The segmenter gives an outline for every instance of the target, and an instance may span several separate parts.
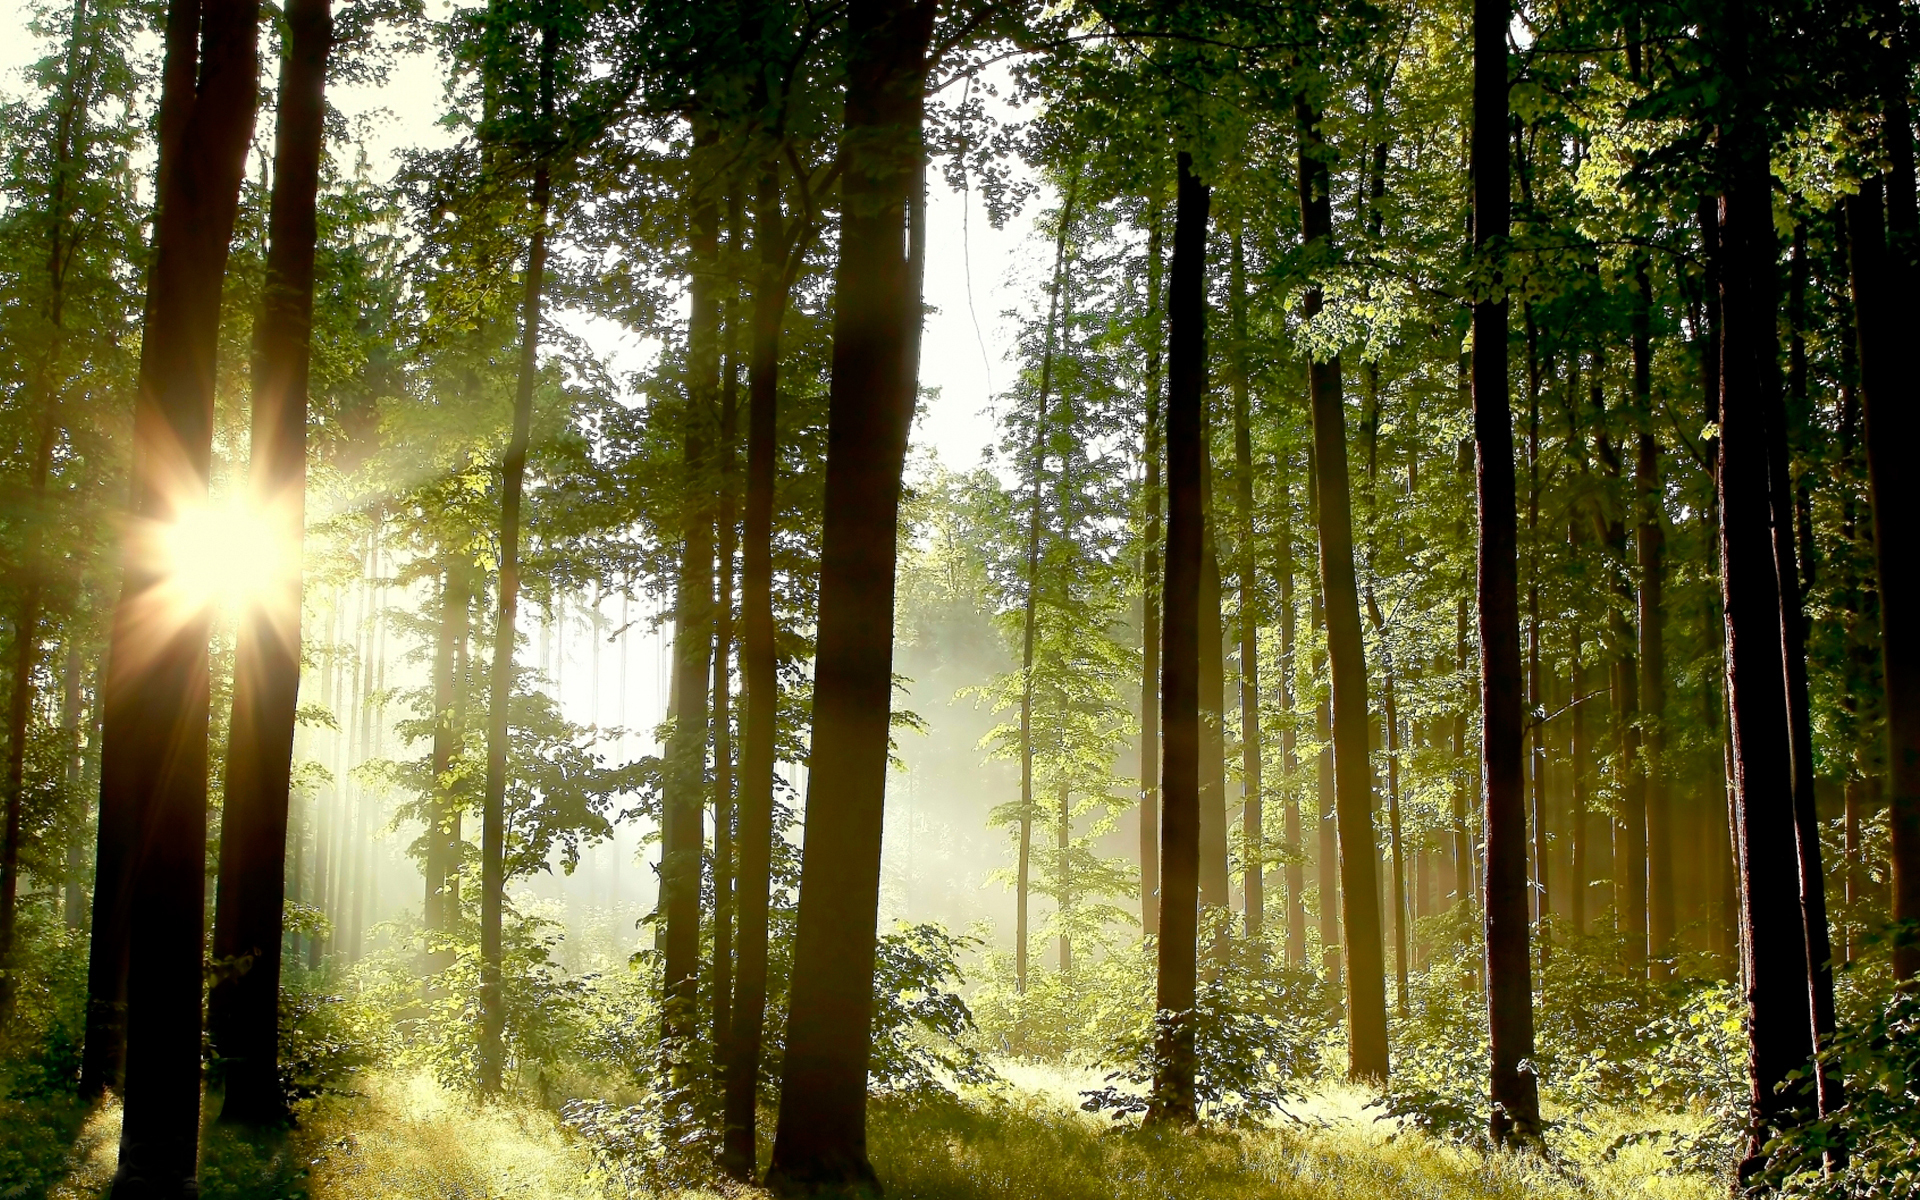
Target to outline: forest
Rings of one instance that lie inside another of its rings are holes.
[[[1887,457],[1919,443],[1920,199],[1912,118],[1920,8],[1885,0],[15,0],[0,72],[0,801],[0,1197],[55,1198],[847,1196],[990,1200],[1920,1196],[1920,486]]]

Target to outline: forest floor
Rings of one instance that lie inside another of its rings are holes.
[[[1020,1063],[1002,1063],[1006,1086],[953,1103],[875,1102],[870,1119],[870,1153],[889,1198],[936,1200],[1097,1200],[1166,1197],[1181,1200],[1519,1200],[1523,1198],[1697,1200],[1725,1195],[1725,1182],[1709,1175],[1674,1175],[1656,1145],[1619,1139],[1644,1124],[1628,1112],[1588,1111],[1557,1131],[1551,1160],[1482,1154],[1377,1122],[1360,1090],[1333,1087],[1310,1096],[1286,1119],[1260,1129],[1147,1135],[1077,1109],[1077,1093],[1098,1076]],[[632,1186],[608,1174],[589,1147],[566,1130],[552,1110],[533,1101],[480,1104],[438,1086],[429,1076],[374,1072],[363,1077],[355,1095],[328,1098],[310,1107],[298,1130],[264,1145],[212,1127],[202,1168],[206,1200],[402,1200],[488,1200],[519,1196],[590,1200],[633,1194]],[[104,1195],[116,1157],[119,1112],[109,1104],[71,1124],[64,1163],[38,1186],[0,1189],[0,1195],[89,1200]]]

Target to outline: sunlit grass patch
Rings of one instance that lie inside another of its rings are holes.
[[[363,1078],[360,1097],[324,1100],[308,1117],[308,1132],[317,1144],[308,1187],[313,1200],[394,1200],[398,1198],[459,1198],[478,1200],[517,1196],[580,1200],[602,1197],[589,1156],[565,1136],[552,1112],[515,1100],[484,1102],[445,1090],[423,1072],[404,1076],[376,1072]]]
[[[878,1102],[868,1124],[871,1155],[889,1196],[949,1200],[1109,1200],[1165,1197],[1169,1200],[1521,1200],[1624,1200],[1628,1197],[1698,1200],[1724,1195],[1724,1183],[1710,1177],[1669,1175],[1658,1148],[1638,1145],[1605,1159],[1601,1152],[1621,1133],[1637,1127],[1630,1113],[1591,1113],[1583,1131],[1559,1134],[1560,1152],[1548,1159],[1507,1154],[1486,1155],[1376,1121],[1366,1089],[1337,1084],[1316,1088],[1269,1126],[1236,1130],[1142,1131],[1131,1122],[1080,1112],[1072,1100],[1099,1075],[1043,1064],[995,1063],[1012,1087],[953,1103]]]

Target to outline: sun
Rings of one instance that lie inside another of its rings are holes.
[[[297,557],[266,515],[243,502],[219,506],[209,505],[189,507],[159,531],[159,552],[166,585],[176,602],[194,609],[215,606],[235,611],[259,601],[285,582],[297,567]]]

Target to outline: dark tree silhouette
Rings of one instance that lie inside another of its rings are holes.
[[[777,700],[777,666],[772,587],[772,539],[777,458],[777,392],[780,336],[790,285],[787,229],[781,213],[777,164],[765,165],[756,196],[754,240],[758,258],[754,287],[748,385],[747,471],[742,531],[741,670],[744,692],[738,801],[737,940],[733,1031],[726,1047],[723,1164],[734,1179],[751,1180],[756,1172],[756,1107],[765,1015]]]
[[[1882,182],[1874,179],[1846,204],[1875,557],[1881,616],[1886,720],[1890,742],[1887,777],[1892,854],[1892,917],[1897,922],[1920,922],[1920,631],[1920,489],[1897,464],[1920,435],[1903,356],[1904,337],[1889,317],[1893,295],[1905,295],[1920,275],[1913,262],[1916,251],[1912,212],[1905,213],[1906,229],[1900,229],[1899,202],[1882,212]],[[1892,955],[1895,975],[1904,981],[1920,973],[1920,939],[1897,937]],[[1904,172],[1897,157],[1890,178],[1893,195],[1913,187],[1912,147],[1906,145]],[[1906,127],[1903,88],[1887,109]]]
[[[124,1035],[123,1124],[114,1196],[180,1196],[196,1191],[207,810],[208,607],[186,600],[158,548],[168,527],[207,501],[220,298],[257,93],[257,4],[251,0],[177,0],[167,11],[159,128],[158,209],[135,408],[130,527],[109,653],[103,726],[100,849],[91,958],[86,1083],[94,1093],[111,1082]]]
[[[1740,883],[1740,925],[1750,1027],[1750,1112],[1746,1153],[1739,1169],[1743,1180],[1765,1165],[1771,1133],[1806,1110],[1806,1089],[1787,1080],[1806,1067],[1814,1049],[1809,999],[1809,970],[1799,900],[1792,750],[1788,727],[1780,590],[1771,531],[1767,390],[1776,383],[1775,235],[1772,223],[1771,178],[1752,57],[1767,17],[1734,0],[1719,33],[1721,60],[1733,94],[1717,135],[1721,177],[1720,243],[1721,359],[1717,470],[1734,820]]]
[[[791,994],[778,1123],[766,1185],[778,1192],[879,1188],[866,1152],[865,1116],[877,907],[891,693],[895,558],[902,476],[916,390],[922,237],[903,247],[924,153],[921,125],[934,4],[929,0],[859,0],[848,7],[841,245],[836,274],[811,760]]]
[[[225,1075],[222,1120],[245,1124],[277,1123],[287,1113],[278,1073],[279,999],[290,777],[300,673],[302,579],[297,557],[303,538],[308,377],[311,349],[317,194],[324,135],[324,89],[332,32],[329,0],[293,0],[286,8],[287,36],[281,64],[268,252],[256,338],[249,481],[253,504],[289,557],[288,569],[239,618],[213,937],[213,958],[222,968],[208,997],[208,1031]]]
[[[1509,310],[1503,262],[1510,226],[1507,30],[1510,18],[1509,0],[1476,0],[1474,9],[1473,242],[1484,275],[1473,310],[1472,399],[1479,529],[1476,584],[1482,715],[1482,777],[1486,847],[1485,938],[1490,1044],[1491,1137],[1496,1144],[1537,1142],[1540,1136],[1537,1080],[1529,1065],[1534,1051],[1530,950],[1522,672],[1518,607],[1515,455],[1508,373]]]
[[[1166,418],[1167,533],[1162,598],[1164,617],[1160,694],[1162,739],[1160,893],[1156,1007],[1159,1022],[1152,1104],[1146,1118],[1150,1123],[1187,1124],[1196,1118],[1193,1012],[1197,977],[1197,914],[1200,867],[1200,609],[1206,451],[1203,440],[1206,379],[1205,253],[1211,191],[1195,174],[1189,153],[1178,154],[1174,242],[1168,292],[1169,343]]]

